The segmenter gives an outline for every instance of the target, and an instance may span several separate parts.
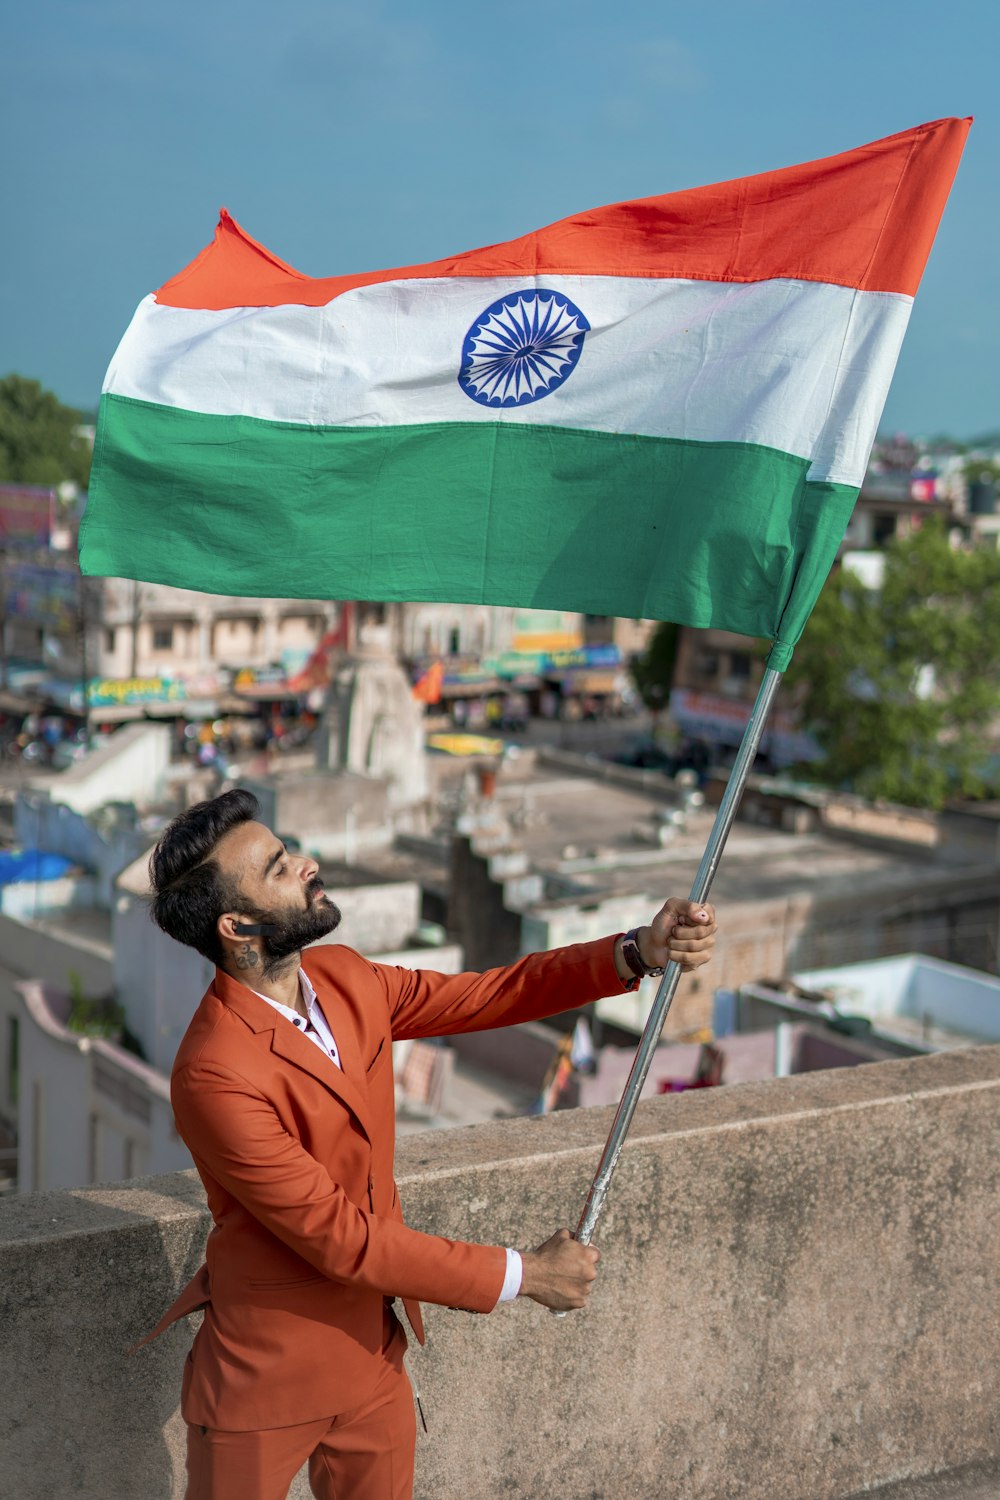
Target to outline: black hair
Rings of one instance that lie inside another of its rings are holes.
[[[149,870],[153,896],[149,913],[158,926],[176,940],[192,947],[218,966],[226,956],[217,931],[218,917],[227,910],[242,909],[238,883],[222,872],[214,855],[219,841],[233,829],[260,816],[260,805],[252,793],[238,788],[194,805],[178,816],[166,827],[150,857]]]

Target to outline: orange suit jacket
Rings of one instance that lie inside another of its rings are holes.
[[[493,1309],[503,1285],[506,1261],[503,1248],[463,1243],[406,1227],[393,1177],[395,1115],[391,1039],[436,1036],[534,1020],[620,990],[611,938],[523,958],[508,968],[454,976],[380,965],[339,944],[310,948],[302,960],[338,1045],[342,1068],[249,988],[218,970],[181,1043],[172,1073],[171,1092],[176,1122],[204,1184],[213,1221],[204,1264],[149,1337],[198,1307],[206,1311],[183,1375],[182,1413],[192,1423],[229,1430],[263,1430],[331,1416],[361,1404],[373,1389],[380,1370],[384,1298],[403,1298],[412,1327],[422,1341],[419,1300],[482,1312]]]

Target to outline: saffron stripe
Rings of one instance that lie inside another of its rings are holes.
[[[971,122],[945,118],[830,157],[719,184],[610,205],[576,214],[523,237],[422,265],[324,278],[305,277],[260,245],[223,210],[214,240],[192,263],[158,290],[156,299],[164,305],[209,308],[294,304],[318,307],[358,287],[412,278],[586,275],[665,277],[741,282],[786,278],[827,282],[869,290],[915,295]]]

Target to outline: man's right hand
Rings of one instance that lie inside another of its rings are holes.
[[[581,1308],[585,1305],[597,1273],[596,1268],[600,1255],[594,1247],[578,1244],[567,1229],[561,1229],[533,1252],[522,1252],[522,1282],[519,1295],[526,1296],[555,1312]]]

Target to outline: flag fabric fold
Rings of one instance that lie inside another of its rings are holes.
[[[224,210],[213,241],[187,268],[142,302],[112,361],[102,394],[89,501],[81,534],[82,570],[228,594],[509,604],[659,618],[771,639],[773,667],[786,665],[836,553],[864,474],[906,323],[970,123],[946,119],[819,161],[722,184],[593,209],[511,242],[424,265],[335,278],[306,278],[254,242]]]

